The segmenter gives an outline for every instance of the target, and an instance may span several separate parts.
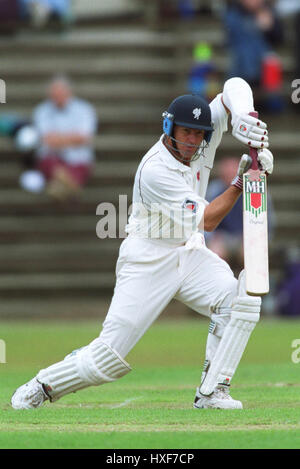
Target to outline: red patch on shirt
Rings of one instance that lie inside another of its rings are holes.
[[[186,199],[183,205],[183,207],[188,209],[192,211],[194,213],[196,212],[197,208],[197,202],[187,199]]]

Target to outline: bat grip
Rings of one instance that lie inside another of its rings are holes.
[[[259,168],[258,159],[257,161],[258,153],[257,149],[250,147],[250,157],[252,158],[252,162],[251,169],[256,170],[260,169]],[[259,115],[258,112],[254,111],[249,113],[250,116],[258,118]]]

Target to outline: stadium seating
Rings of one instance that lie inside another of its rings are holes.
[[[185,91],[187,73],[192,62],[191,50],[195,41],[205,40],[213,45],[218,72],[218,82],[221,90],[228,59],[224,45],[223,33],[219,20],[208,18],[199,27],[199,20],[189,24],[174,22],[166,29],[164,24],[158,24],[156,29],[152,29],[137,9],[137,20],[130,17],[129,24],[119,18],[95,22],[91,25],[78,21],[71,30],[64,34],[42,33],[38,36],[29,32],[2,39],[0,45],[2,77],[7,83],[7,104],[1,104],[1,111],[14,111],[28,117],[34,106],[44,98],[45,84],[54,71],[68,74],[73,81],[76,94],[88,100],[96,106],[99,119],[99,131],[95,142],[97,158],[93,178],[83,192],[81,200],[76,205],[57,206],[45,196],[25,193],[17,183],[22,168],[10,140],[1,137],[0,170],[0,314],[1,318],[26,315],[101,316],[107,308],[114,283],[114,271],[120,239],[99,240],[96,235],[96,225],[99,220],[95,210],[100,202],[111,202],[118,206],[118,194],[127,194],[129,206],[135,170],[142,155],[159,136],[161,131],[161,114],[172,98]],[[300,115],[290,101],[293,64],[290,48],[286,45],[283,56],[285,79],[285,95],[289,111],[281,116],[267,116],[271,132],[271,147],[276,159],[276,165],[270,188],[276,212],[276,231],[271,246],[271,271],[275,281],[281,275],[278,253],[287,245],[297,243],[300,226],[298,211],[300,200],[299,186],[300,180],[300,148],[299,131]],[[239,155],[242,149],[228,132],[217,154]],[[172,306],[172,311],[186,311],[185,307]]]

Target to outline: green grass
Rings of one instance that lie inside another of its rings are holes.
[[[0,364],[0,448],[97,448],[128,449],[151,448],[163,449],[226,448],[300,448],[300,365],[292,362],[292,341],[300,338],[300,321],[287,321],[263,320],[254,331],[233,382],[231,395],[244,403],[244,410],[229,411],[213,410],[193,410],[192,405],[196,386],[199,382],[204,354],[208,321],[194,319],[187,321],[158,321],[147,333],[127,358],[133,368],[132,372],[117,382],[98,387],[93,387],[65,397],[53,404],[47,403],[41,408],[33,411],[15,411],[10,406],[10,398],[14,389],[34,376],[38,370],[61,359],[72,350],[88,343],[99,334],[100,324],[93,322],[0,322],[0,338],[6,341],[7,364]]]

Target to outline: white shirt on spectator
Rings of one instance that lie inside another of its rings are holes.
[[[91,137],[96,133],[97,127],[97,118],[93,106],[86,102],[77,98],[71,98],[63,108],[57,107],[52,101],[48,100],[38,105],[34,111],[33,118],[34,124],[42,136],[44,136],[49,133],[70,134],[72,133],[84,136]],[[55,154],[68,164],[91,164],[94,158],[94,154],[92,144],[86,144],[54,150],[43,143],[38,150],[38,156],[41,158]]]

